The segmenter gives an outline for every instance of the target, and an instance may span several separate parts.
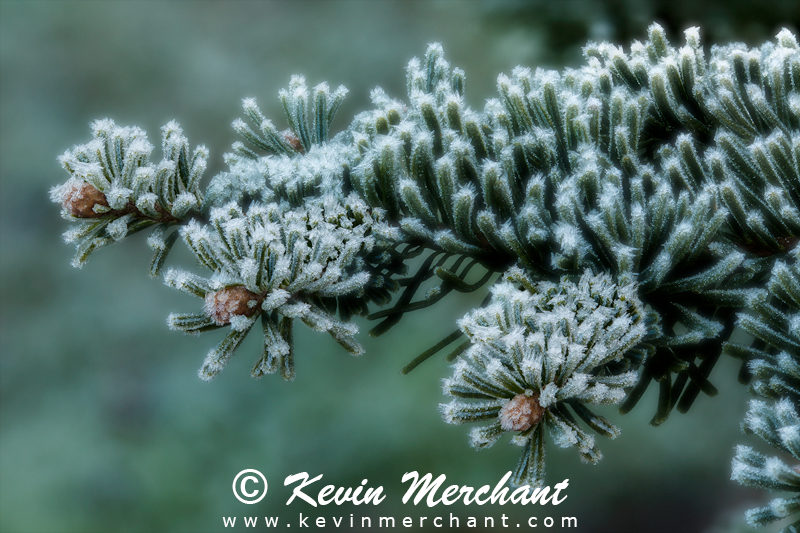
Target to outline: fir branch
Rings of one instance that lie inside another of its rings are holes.
[[[163,276],[166,284],[203,300],[198,311],[169,315],[169,327],[194,335],[227,327],[226,336],[208,354],[199,375],[208,380],[221,370],[259,319],[265,344],[251,375],[279,372],[286,381],[294,378],[294,319],[332,336],[348,353],[360,354],[353,315],[381,321],[370,333],[381,335],[408,313],[435,305],[451,293],[489,290],[483,304],[459,321],[458,328],[402,368],[404,373],[466,336],[445,359],[457,361],[444,390],[454,400],[440,407],[447,423],[488,422],[470,432],[473,447],[488,448],[508,431],[524,450],[512,482],[542,484],[545,470],[545,428],[558,446],[577,448],[583,460],[594,463],[602,457],[588,429],[612,439],[619,430],[587,404],[621,404],[620,412],[631,411],[653,380],[660,385],[653,425],[663,422],[674,409],[685,413],[701,393],[716,395],[710,372],[723,353],[740,359],[752,393],[769,401],[754,401],[743,427],[797,460],[800,329],[800,46],[788,29],[757,49],[738,44],[703,49],[697,28],[686,30],[683,45],[673,46],[655,23],[644,40],[625,49],[608,43],[588,43],[583,67],[559,72],[519,67],[497,78],[497,94],[478,111],[464,99],[465,73],[449,64],[439,43],[408,64],[404,100],[373,89],[372,108],[357,115],[344,130],[332,136],[331,124],[347,92],[321,83],[310,89],[299,75],[278,95],[288,129],[279,130],[250,97],[242,101],[244,117],[232,125],[242,138],[224,158],[228,168],[199,191],[208,153],[202,146],[192,151],[175,121],[162,128],[162,161],[150,163],[152,148],[142,130],[103,120],[93,123],[93,141],[70,149],[59,159],[70,178],[50,194],[73,225],[64,238],[77,246],[76,267],[95,250],[150,227],[151,275],[157,276],[179,237],[205,270],[202,276],[173,267]],[[796,493],[797,469],[741,446],[734,461],[734,479],[746,484]],[[747,513],[753,525],[795,514],[800,506],[792,496]],[[736,329],[755,338],[747,345],[729,342]],[[436,282],[422,298],[416,296],[431,279]]]

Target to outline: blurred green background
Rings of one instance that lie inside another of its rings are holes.
[[[254,334],[226,370],[210,385],[195,375],[214,337],[186,338],[165,328],[168,312],[195,310],[197,302],[146,277],[149,254],[141,235],[100,251],[81,272],[69,266],[72,251],[59,237],[67,227],[46,191],[67,177],[55,160],[66,148],[90,139],[89,122],[104,117],[145,128],[156,145],[160,126],[174,118],[180,122],[193,145],[203,143],[212,151],[207,178],[223,169],[222,155],[235,139],[229,123],[239,115],[241,97],[253,96],[278,125],[283,123],[276,95],[294,73],[306,74],[309,83],[345,84],[351,91],[336,121],[339,129],[368,104],[368,91],[379,84],[391,95],[403,97],[405,63],[435,40],[443,43],[448,60],[467,71],[467,99],[476,108],[493,95],[496,75],[519,65],[559,68],[581,64],[581,47],[589,40],[611,40],[627,46],[632,39],[645,39],[647,25],[659,20],[678,43],[686,26],[700,25],[706,44],[740,41],[757,46],[785,26],[797,32],[800,6],[796,0],[776,1],[461,2],[384,1],[0,1],[0,528],[2,532],[222,531],[222,516],[249,516],[275,516],[294,521],[300,512],[314,516],[429,516],[489,516],[512,515],[524,523],[527,516],[576,516],[580,532],[631,531],[743,531],[742,510],[766,502],[768,494],[746,490],[728,480],[734,443],[760,444],[738,433],[748,397],[736,380],[737,364],[724,360],[712,375],[721,395],[700,398],[689,415],[675,415],[658,429],[647,424],[656,407],[652,389],[632,415],[611,417],[624,429],[620,440],[598,442],[606,457],[596,468],[581,464],[575,451],[549,448],[548,474],[551,484],[569,478],[568,500],[558,507],[531,508],[491,507],[418,508],[401,504],[403,473],[412,470],[448,475],[448,484],[491,485],[516,464],[520,449],[501,444],[479,453],[468,448],[467,428],[444,425],[436,409],[449,368],[441,359],[431,360],[406,377],[397,372],[409,359],[452,330],[453,321],[482,298],[454,298],[412,315],[379,340],[362,337],[368,353],[357,360],[349,357],[329,338],[302,328],[296,333],[298,378],[288,385],[274,375],[257,382],[247,375],[261,348]],[[321,484],[383,486],[388,498],[378,508],[286,506],[285,476],[303,471],[324,476]],[[239,503],[231,493],[232,478],[244,468],[260,469],[271,483],[267,498],[253,507]],[[192,265],[182,249],[169,258],[172,264]]]

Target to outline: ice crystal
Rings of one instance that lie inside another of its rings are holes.
[[[541,485],[544,481],[544,430],[545,426],[560,447],[577,447],[584,461],[595,463],[602,457],[591,436],[575,420],[573,412],[590,427],[606,437],[615,438],[619,432],[610,422],[590,411],[585,405],[617,404],[625,397],[625,388],[634,384],[637,378],[635,367],[649,354],[644,342],[659,333],[653,317],[648,315],[637,296],[635,284],[617,285],[607,274],[595,275],[588,271],[577,280],[563,279],[558,283],[534,282],[516,267],[505,274],[504,281],[492,287],[492,299],[486,306],[472,311],[459,321],[460,327],[472,342],[455,368],[453,376],[445,381],[445,392],[455,400],[440,407],[447,421],[454,424],[478,421],[492,421],[491,425],[471,430],[471,443],[478,448],[491,446],[506,431],[521,431],[512,441],[526,448],[512,480],[519,485],[530,483]]]
[[[173,121],[162,128],[162,150],[164,157],[159,164],[152,164],[149,159],[153,147],[147,140],[145,132],[138,128],[117,126],[111,119],[97,120],[92,126],[94,139],[86,144],[77,146],[64,153],[58,160],[71,177],[67,182],[50,190],[51,200],[62,205],[62,216],[80,224],[79,229],[65,232],[65,240],[76,243],[77,254],[73,263],[77,266],[82,266],[94,250],[149,227],[173,224],[192,210],[199,211],[202,195],[199,189],[199,180],[206,168],[207,150],[201,145],[190,155],[188,142],[178,124]],[[154,257],[151,272],[153,276],[157,274],[170,247],[166,247]]]
[[[777,491],[794,493],[794,497],[773,499],[768,506],[749,510],[746,514],[747,521],[754,527],[780,520],[800,512],[800,472],[797,467],[800,460],[800,351],[800,332],[797,325],[800,320],[800,253],[795,249],[790,254],[789,261],[776,262],[766,289],[755,293],[750,299],[751,309],[756,313],[740,315],[740,326],[761,342],[762,349],[730,344],[726,348],[731,354],[746,360],[753,379],[749,389],[754,394],[771,401],[752,400],[742,427],[745,433],[753,433],[787,456],[783,459],[778,457],[769,457],[748,446],[737,446],[732,466],[732,478],[742,484]],[[797,530],[797,521],[783,530],[787,533]],[[784,462],[791,456],[792,464]]]
[[[375,240],[371,233],[372,226],[381,223],[380,214],[369,210],[357,197],[349,197],[345,205],[334,197],[323,197],[294,210],[278,204],[252,204],[246,213],[233,203],[212,210],[209,225],[193,221],[181,229],[181,236],[201,264],[213,271],[209,278],[200,278],[178,270],[170,270],[165,277],[167,285],[204,298],[203,312],[185,315],[170,315],[168,322],[171,328],[193,333],[229,325],[232,331],[210,352],[200,372],[202,378],[211,379],[220,371],[259,317],[264,331],[264,354],[253,370],[254,377],[280,370],[284,379],[293,379],[294,369],[291,347],[292,319],[298,318],[314,330],[327,332],[354,356],[364,352],[353,336],[358,330],[355,326],[334,316],[336,299],[362,298],[372,276],[363,258],[373,250]]]

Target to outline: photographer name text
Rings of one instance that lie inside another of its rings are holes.
[[[424,500],[427,507],[434,507],[440,504],[447,506],[460,502],[466,505],[505,504],[509,503],[521,505],[558,505],[568,498],[561,493],[568,488],[568,479],[549,487],[533,487],[526,485],[511,489],[506,484],[513,473],[507,472],[495,486],[486,485],[476,488],[464,485],[451,485],[444,487],[447,478],[443,473],[434,479],[430,473],[421,476],[415,471],[403,474],[401,482],[409,484],[402,499],[403,504],[413,501],[415,506]],[[386,498],[382,486],[368,488],[366,479],[357,487],[337,487],[333,485],[318,486],[324,475],[311,478],[306,471],[285,477],[284,486],[293,486],[292,493],[285,504],[289,505],[296,500],[302,501],[314,507],[349,503],[353,505],[378,505]]]

